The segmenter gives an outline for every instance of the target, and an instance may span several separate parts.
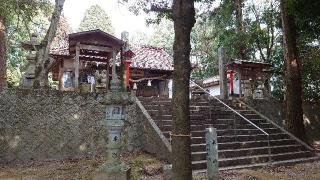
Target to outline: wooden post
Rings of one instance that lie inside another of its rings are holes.
[[[62,59],[61,62],[59,64],[59,87],[58,85],[59,91],[63,90],[63,79],[62,81],[64,71],[63,66],[64,61]]]
[[[230,95],[233,96],[234,94],[234,73],[233,68],[230,72]]]
[[[242,85],[241,74],[241,70],[238,70],[238,74],[239,88],[239,96],[241,99],[242,95]]]
[[[80,47],[80,43],[78,42],[76,45],[76,49],[75,64],[74,63],[75,71],[75,77],[74,82],[76,91],[79,87],[79,66],[80,62],[79,64]]]
[[[107,70],[106,75],[107,73],[106,83],[106,92],[110,91],[109,90],[110,84],[109,86],[110,79],[109,75],[110,71],[109,73],[110,65],[110,59],[108,59],[107,64],[106,72]]]
[[[227,91],[227,77],[225,67],[225,51],[224,47],[220,47],[218,51],[219,57],[219,70],[220,92],[220,98],[225,99],[226,99],[228,94]]]

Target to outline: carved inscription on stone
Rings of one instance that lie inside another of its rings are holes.
[[[109,120],[124,120],[125,116],[125,107],[121,106],[112,105],[108,105],[106,108],[106,118]]]

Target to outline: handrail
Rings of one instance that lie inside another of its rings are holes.
[[[262,132],[266,135],[269,136],[269,134],[255,124],[242,115],[238,112],[232,108],[216,97],[212,95],[199,85],[194,82],[195,81],[190,80],[190,82],[192,82],[194,84],[203,91],[208,94],[221,103],[236,114],[248,122],[256,128]]]

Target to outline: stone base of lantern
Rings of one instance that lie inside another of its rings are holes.
[[[99,169],[94,173],[93,178],[93,180],[129,180],[130,178],[131,169],[126,164],[122,163],[117,164],[111,163],[106,163],[99,167]]]

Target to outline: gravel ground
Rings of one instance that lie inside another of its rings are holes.
[[[32,180],[55,179],[67,180],[74,179],[92,179],[91,177],[95,169],[104,162],[104,158],[98,157],[74,160],[73,160],[42,162],[37,162],[25,164],[19,164],[8,166],[4,166],[0,167],[0,180]],[[236,179],[243,180],[247,179],[251,180],[272,180],[281,179],[286,180],[297,179],[320,180],[320,161],[314,161],[316,162],[303,163],[287,166],[272,166],[261,168],[236,170],[222,171],[219,173],[220,179],[227,180],[232,180]],[[132,168],[133,180],[162,180],[163,176],[161,168],[163,162],[157,160],[150,155],[138,153],[138,154],[133,155],[123,158]],[[198,174],[194,176],[194,180],[199,180],[206,179],[204,174]]]

